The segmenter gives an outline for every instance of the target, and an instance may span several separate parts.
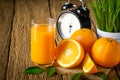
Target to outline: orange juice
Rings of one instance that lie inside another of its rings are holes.
[[[48,64],[52,62],[54,58],[55,53],[54,55],[55,43],[55,28],[54,26],[50,26],[46,24],[40,24],[42,25],[38,25],[34,26],[34,24],[31,29],[31,59],[34,63],[41,64]]]

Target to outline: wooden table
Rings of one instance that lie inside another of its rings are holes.
[[[58,16],[61,12],[60,7],[64,4],[66,0],[0,0],[0,80],[71,80],[71,76],[66,74],[66,75],[57,74],[49,78],[45,76],[46,74],[47,73],[43,73],[38,75],[27,75],[23,74],[24,69],[25,69],[28,67],[32,66],[32,63],[30,59],[30,27],[31,19],[35,18],[36,17],[51,17],[55,19],[56,20]],[[114,67],[109,74],[108,77],[109,80],[120,80],[120,65],[119,65],[115,67]],[[75,4],[80,5],[80,1],[79,3],[78,0],[70,0]],[[96,80],[98,79],[93,79]]]

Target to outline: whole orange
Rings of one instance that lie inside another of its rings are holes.
[[[83,48],[84,46],[85,53],[91,53],[91,51],[93,44],[97,39],[97,37],[95,33],[96,32],[94,32],[91,30],[86,28],[82,28],[76,31],[72,34],[71,38],[77,40],[81,45],[82,43]]]
[[[109,38],[101,38],[97,40],[94,44],[92,48],[92,59],[98,64],[104,67],[112,67],[117,65],[118,63],[119,65],[120,55],[120,48],[119,44],[115,39]]]

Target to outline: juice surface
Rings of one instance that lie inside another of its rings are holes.
[[[53,26],[49,26],[49,28],[47,24],[43,24],[43,25],[36,26],[32,26],[31,31],[31,57],[32,61],[38,64],[47,64],[51,63],[54,57],[55,42],[55,27]]]

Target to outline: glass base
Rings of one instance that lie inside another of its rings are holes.
[[[33,64],[41,68],[45,68],[53,66],[54,62],[53,60],[51,63],[47,64],[40,64],[33,62]]]

